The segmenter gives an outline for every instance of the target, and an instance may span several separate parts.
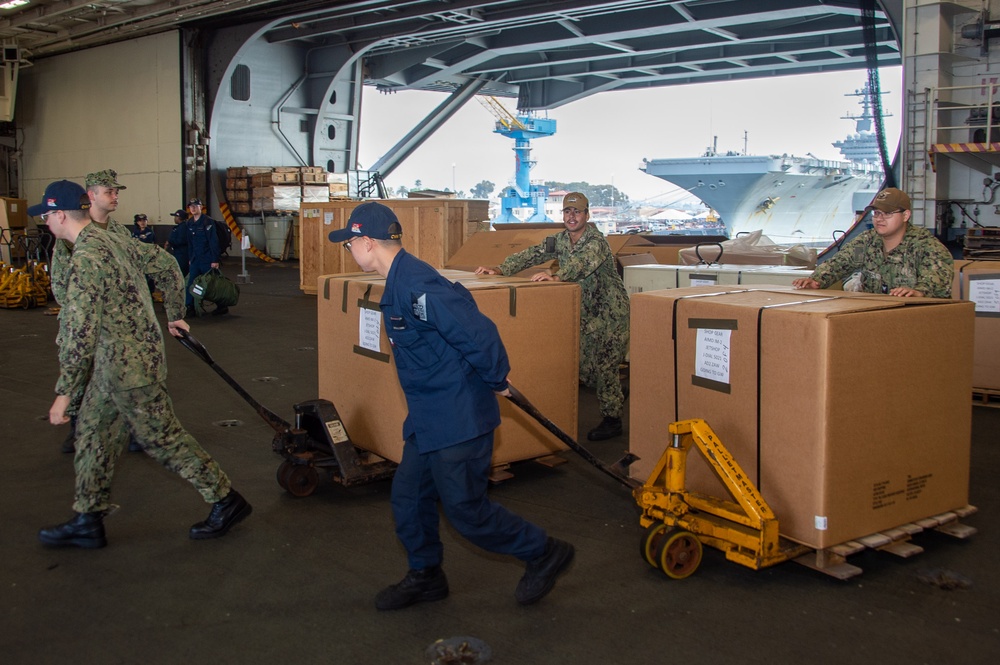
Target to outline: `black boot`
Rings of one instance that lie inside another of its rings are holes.
[[[213,504],[211,511],[207,519],[192,526],[190,530],[190,539],[206,539],[219,537],[225,535],[228,530],[251,514],[252,506],[237,492],[231,489],[225,498]]]
[[[72,546],[90,549],[102,548],[107,545],[103,523],[104,512],[94,513],[76,513],[74,518],[63,524],[41,529],[38,534],[39,540],[47,546],[59,547]]]
[[[622,435],[622,422],[621,418],[604,417],[601,423],[589,432],[587,436],[588,440],[593,441],[597,441],[604,440],[616,437]]]
[[[401,609],[420,602],[441,600],[448,596],[449,591],[448,584],[445,574],[440,566],[434,566],[423,569],[411,569],[400,583],[389,586],[378,593],[375,600],[376,608],[380,610],[390,610]]]
[[[575,550],[572,544],[549,536],[544,554],[526,564],[526,571],[515,590],[515,597],[518,602],[525,605],[535,603],[547,594],[552,589],[559,574],[563,572],[573,558]]]

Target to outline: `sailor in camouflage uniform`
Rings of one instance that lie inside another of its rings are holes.
[[[588,440],[605,440],[621,434],[625,398],[619,376],[620,366],[626,356],[629,340],[629,299],[607,240],[597,228],[589,223],[589,201],[582,193],[574,192],[564,196],[562,213],[565,230],[548,238],[542,243],[509,256],[498,268],[479,267],[475,273],[511,275],[544,262],[558,260],[558,271],[552,276],[542,273],[532,276],[533,281],[549,280],[578,282],[581,288],[580,339],[580,382],[596,389],[603,421],[588,433]]]
[[[127,238],[133,237],[131,231],[110,216],[118,207],[119,191],[127,187],[117,181],[117,171],[109,169],[87,174],[85,181],[90,206],[88,210],[91,220],[100,228]],[[56,301],[62,305],[65,289],[66,271],[70,263],[73,243],[58,239],[55,241],[50,270],[51,290]],[[70,412],[70,431],[61,446],[63,453],[74,453],[75,446],[76,412]],[[155,290],[163,292],[170,287],[170,274],[158,274],[146,273]],[[167,280],[167,283],[159,283],[160,279]],[[130,446],[130,450],[137,450],[136,446]]]
[[[906,297],[913,296],[950,297],[953,278],[953,259],[942,243],[929,230],[911,225],[911,202],[908,195],[896,188],[886,188],[878,193],[867,210],[872,211],[873,227],[845,245],[831,258],[817,267],[810,277],[796,280],[792,284],[798,288],[826,288],[853,275],[844,289]]]
[[[176,419],[165,385],[166,369],[162,335],[143,274],[158,274],[163,283],[169,332],[176,336],[190,328],[183,320],[183,281],[174,259],[158,246],[140,243],[93,223],[86,211],[89,205],[84,188],[66,180],[49,184],[40,204],[29,208],[29,215],[43,217],[55,239],[73,243],[73,252],[62,268],[60,287],[59,377],[49,419],[53,425],[67,423],[67,414],[77,412],[76,487],[73,508],[76,514],[69,522],[40,530],[39,539],[46,545],[97,548],[107,545],[102,519],[110,508],[110,488],[114,467],[131,430],[148,455],[193,484],[212,508],[207,519],[192,526],[189,537],[199,539],[221,536],[253,510],[214,461]]]

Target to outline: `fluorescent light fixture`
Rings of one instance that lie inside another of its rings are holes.
[[[0,9],[11,9],[28,4],[30,0],[9,0],[6,2],[0,3]]]

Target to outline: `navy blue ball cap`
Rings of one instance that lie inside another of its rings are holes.
[[[85,210],[90,208],[90,202],[85,189],[80,185],[68,180],[61,180],[49,184],[46,188],[41,203],[28,208],[27,213],[31,216],[38,216],[44,213],[59,210]]]
[[[338,243],[365,236],[378,240],[400,239],[402,235],[402,228],[395,213],[388,207],[377,202],[372,201],[357,206],[352,212],[345,227],[331,232],[328,237],[331,242]]]

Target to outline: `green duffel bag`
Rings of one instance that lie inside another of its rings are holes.
[[[214,268],[209,271],[195,278],[192,283],[191,290],[196,311],[200,315],[204,314],[203,300],[214,303],[217,308],[227,308],[238,303],[240,291],[238,285],[222,274],[219,269]]]

